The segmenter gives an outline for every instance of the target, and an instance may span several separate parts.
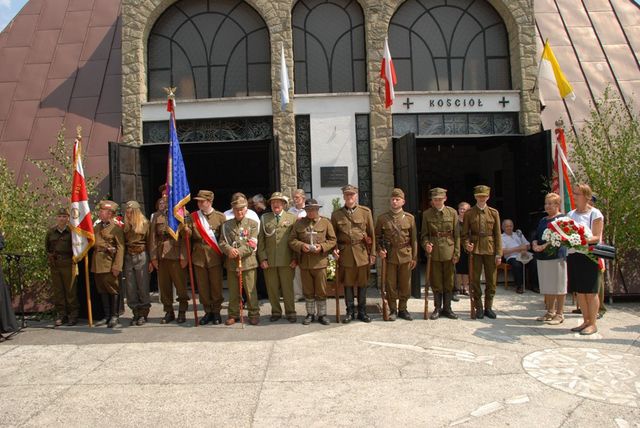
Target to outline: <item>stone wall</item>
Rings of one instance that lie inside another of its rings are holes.
[[[368,83],[371,111],[371,149],[374,210],[386,209],[388,196],[393,186],[393,155],[391,133],[391,112],[384,107],[384,90],[379,74],[384,41],[391,17],[404,0],[359,0],[365,16],[368,69]],[[122,82],[123,142],[135,145],[142,143],[141,105],[147,99],[146,78],[146,57],[147,37],[156,20],[175,0],[123,0],[122,5],[123,32],[122,37]],[[284,46],[290,81],[293,74],[293,47],[291,21],[292,0],[247,0],[265,20],[271,36],[272,94],[274,133],[280,142],[281,188],[287,193],[296,187],[295,125],[292,104],[288,105],[286,111],[280,112],[279,81],[280,48]],[[520,116],[521,131],[526,134],[536,133],[540,128],[539,105],[537,94],[531,94],[537,70],[534,15],[532,0],[488,0],[502,17],[505,23],[509,36],[513,88],[521,91],[522,112]],[[291,100],[293,95],[295,82],[291,82],[290,94]]]

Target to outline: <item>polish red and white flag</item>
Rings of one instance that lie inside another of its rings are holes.
[[[391,56],[388,44],[388,39],[385,37],[384,52],[382,60],[381,71],[380,76],[385,82],[385,107],[388,108],[392,105],[395,97],[394,86],[397,83],[397,79],[395,70]]]
[[[88,196],[81,158],[81,142],[76,138],[73,151],[74,167],[72,185],[70,217],[70,223],[72,234],[73,261],[77,263],[83,259],[87,254],[90,248],[94,245],[95,239],[92,219],[88,200]]]

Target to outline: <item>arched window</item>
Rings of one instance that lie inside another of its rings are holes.
[[[295,72],[295,92],[301,94],[314,93],[361,92],[366,91],[366,60],[363,11],[356,0],[299,0],[293,9],[292,14]]]
[[[508,36],[505,26],[500,16],[486,0],[408,0],[399,7],[391,20],[389,31],[389,43],[398,79],[396,90],[403,91],[491,90],[511,89]]]
[[[163,88],[169,86],[178,86],[177,96],[181,98],[210,98],[267,95],[271,95],[270,53],[269,34],[265,22],[253,8],[241,0],[219,0],[213,1],[191,0],[181,0],[169,7],[154,24],[148,40],[148,100],[164,99],[166,95]]]

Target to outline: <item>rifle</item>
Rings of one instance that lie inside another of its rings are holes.
[[[431,266],[432,256],[429,254],[427,254],[426,276],[425,281],[425,285],[424,308],[424,320],[428,320],[428,292],[430,285],[430,280]]]
[[[389,306],[387,298],[386,287],[387,260],[388,252],[382,260],[382,270],[381,289],[382,307],[383,321],[389,321]],[[386,251],[386,241],[381,239],[381,244],[384,251]]]
[[[475,293],[473,285],[473,251],[469,255],[469,265],[470,287],[469,293],[470,309],[470,319],[476,319]]]
[[[336,321],[339,325],[341,323],[340,306],[339,290],[340,286],[339,262],[339,261],[340,260],[336,259],[335,286],[334,295],[335,299],[336,311]]]
[[[240,315],[241,325],[244,330],[243,299],[243,288],[242,265],[242,259],[240,254],[238,254],[238,265],[237,270],[239,289],[239,303]],[[234,247],[237,248],[237,244],[238,243],[234,242]]]

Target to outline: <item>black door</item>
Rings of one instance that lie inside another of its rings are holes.
[[[148,176],[148,172],[143,159],[140,153],[140,146],[134,146],[113,142],[109,142],[109,182],[111,199],[118,203],[122,204],[127,201],[134,200],[139,202],[144,208],[146,201],[144,189],[144,184],[147,180]],[[151,213],[146,211],[147,216]]]
[[[409,133],[400,138],[394,140],[394,176],[395,186],[402,189],[405,193],[406,199],[404,210],[414,215],[416,219],[416,224],[419,232],[420,228],[419,195],[416,159],[416,142],[414,133]],[[418,267],[412,271],[412,277],[411,292],[413,297],[417,298],[421,298],[420,271]]]
[[[552,135],[550,129],[538,133],[523,137],[520,143],[513,146],[515,157],[514,161],[517,166],[515,170],[515,179],[518,191],[516,193],[516,218],[520,220],[522,230],[528,240],[535,230],[539,220],[544,214],[544,196],[548,192],[551,178],[552,161],[551,156],[551,147]]]

